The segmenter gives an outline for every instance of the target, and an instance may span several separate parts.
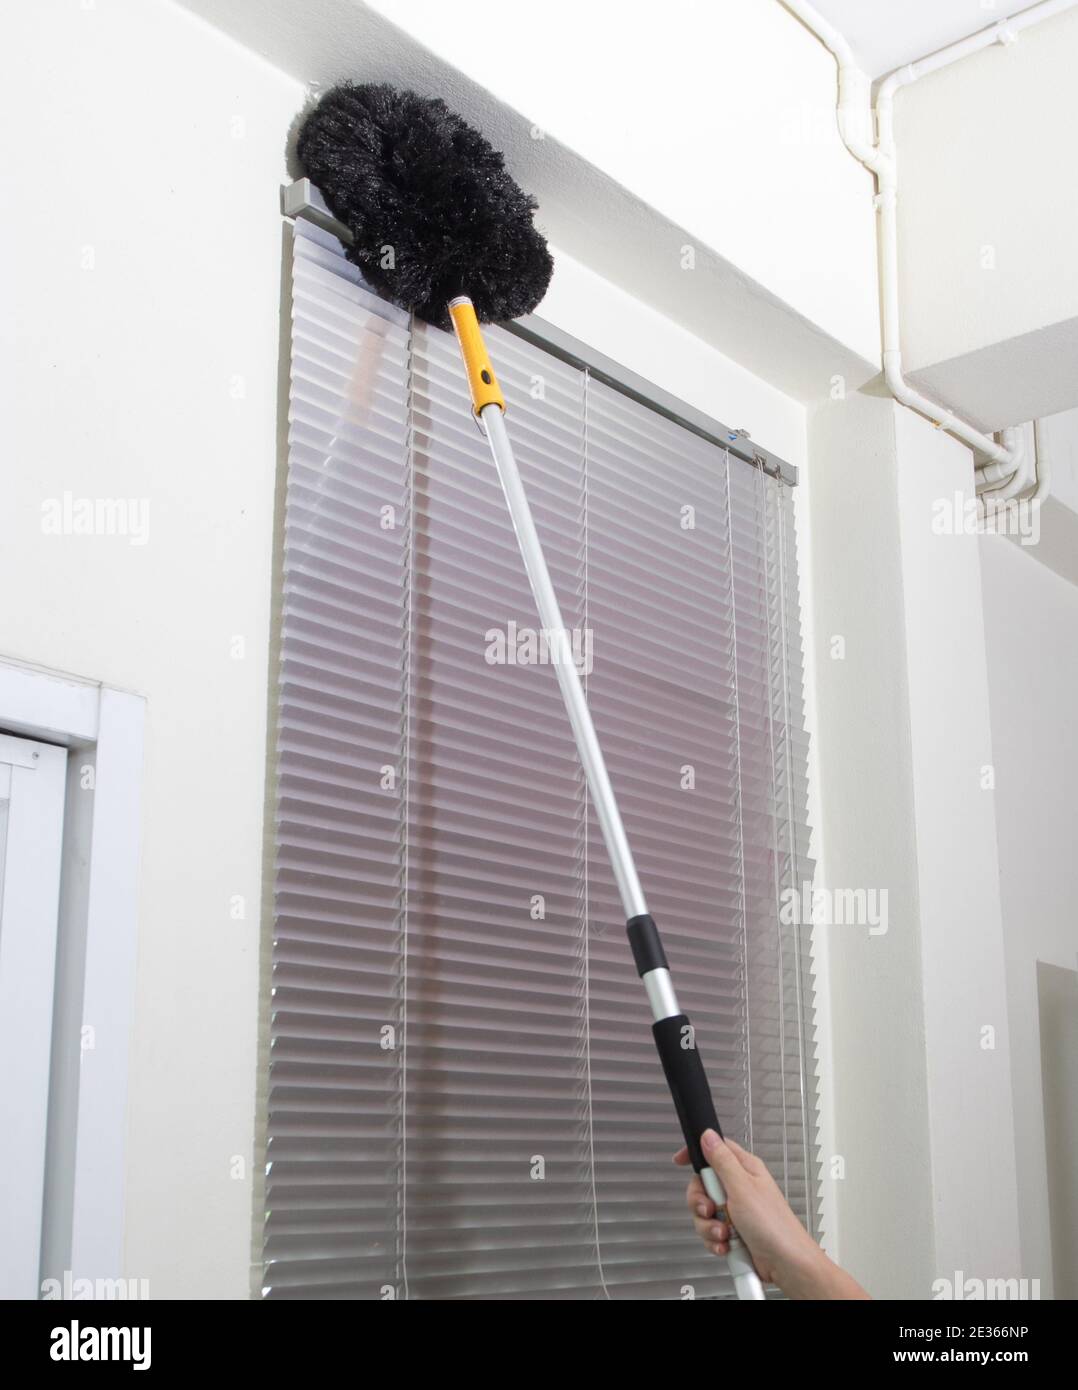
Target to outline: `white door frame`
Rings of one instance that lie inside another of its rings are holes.
[[[38,1297],[55,976],[67,757],[64,749],[42,741],[0,734],[0,808],[8,807],[6,834],[0,832],[0,1129],[0,1225],[4,1234],[0,1254],[0,1299],[22,1299]]]
[[[137,907],[145,701],[141,696],[0,659],[0,731],[60,744],[69,749],[53,1047],[42,1271],[55,1278],[112,1280],[124,1277],[124,1230],[126,1111],[137,941]]]

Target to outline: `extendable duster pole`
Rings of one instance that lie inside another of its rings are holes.
[[[491,364],[471,300],[462,295],[450,301],[449,311],[467,372],[475,412],[488,439],[543,628],[556,647],[554,667],[625,912],[630,946],[648,998],[654,1020],[652,1031],[693,1166],[718,1209],[719,1219],[728,1221],[725,1194],[718,1178],[703,1156],[699,1138],[708,1127],[722,1134],[689,1018],[680,1010],[658,929],[650,916],[576,665],[570,658],[569,640],[504,421],[505,402]],[[747,1251],[734,1232],[727,1261],[739,1300],[762,1300],[765,1294]]]
[[[505,403],[482,339],[478,321],[507,321],[531,312],[545,294],[554,264],[533,219],[537,204],[512,181],[501,154],[440,100],[380,84],[343,83],[327,92],[306,116],[297,139],[298,158],[349,235],[349,256],[376,290],[425,321],[446,327],[446,308],[461,347],[475,412],[490,444],[543,628],[559,646],[555,669],[626,914],[630,945],[652,1009],[654,1037],[693,1165],[723,1219],[727,1219],[722,1185],[703,1157],[699,1138],[708,1127],[721,1133],[689,1019],[680,1010],[656,925],[649,914],[596,734],[504,422]],[[739,1299],[763,1299],[762,1285],[740,1240],[732,1237],[727,1261]],[[450,298],[461,287],[473,295]]]

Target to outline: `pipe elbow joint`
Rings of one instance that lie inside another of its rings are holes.
[[[1003,432],[1003,440],[989,463],[977,470],[977,482],[982,485],[991,485],[997,483],[1015,482],[1021,479],[1023,486],[1026,463],[1026,451],[1020,430],[1008,429]]]
[[[908,404],[912,393],[905,381],[902,372],[901,350],[895,349],[885,349],[882,354],[884,378],[887,386],[894,397],[904,404]]]

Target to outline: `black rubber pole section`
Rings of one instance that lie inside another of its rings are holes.
[[[700,1172],[707,1166],[700,1144],[700,1136],[709,1128],[722,1135],[691,1021],[683,1012],[654,1022],[652,1031],[694,1170]],[[653,970],[669,968],[657,926],[650,914],[643,914],[628,920],[627,931],[636,967],[641,978]]]
[[[699,1050],[695,1044],[695,1034],[687,1014],[679,1014],[657,1021],[653,1026],[653,1034],[694,1170],[699,1173],[708,1165],[700,1145],[700,1137],[706,1129],[712,1129],[722,1135]]]
[[[643,914],[628,920],[627,931],[631,948],[638,973],[640,977],[656,968],[668,969],[668,965],[656,924],[650,914]]]

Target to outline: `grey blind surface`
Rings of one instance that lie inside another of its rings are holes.
[[[301,222],[294,226],[293,332],[278,759],[277,865],[264,1283],[267,1298],[674,1298],[728,1294],[723,1264],[706,1255],[688,1226],[681,1174],[668,1161],[679,1140],[615,889],[550,665],[528,661],[537,619],[487,446],[472,419],[455,342],[371,296],[330,235]],[[725,1129],[764,1158],[809,1226],[817,1225],[812,969],[808,936],[779,920],[783,892],[810,879],[796,560],[789,489],[644,406],[502,329],[488,341],[509,405],[512,437],[567,625],[578,632],[592,709],[652,910],[661,925],[682,1003],[693,1019]]]

